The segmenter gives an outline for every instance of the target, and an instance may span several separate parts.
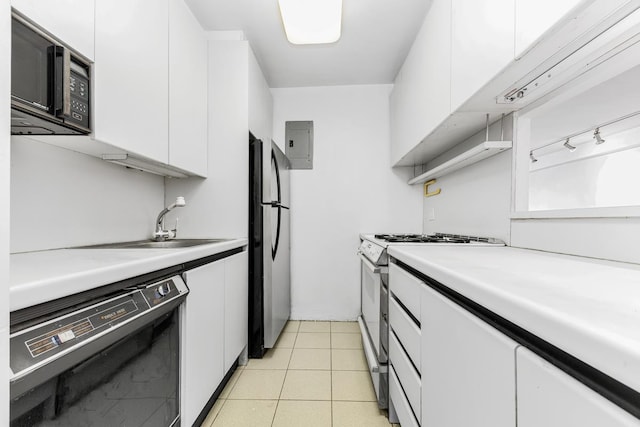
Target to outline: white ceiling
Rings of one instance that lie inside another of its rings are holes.
[[[410,48],[430,5],[432,0],[343,0],[342,37],[336,44],[296,46],[287,41],[280,17],[277,0],[185,0],[206,30],[242,30],[254,51],[270,87],[295,87],[336,85],[392,83]]]

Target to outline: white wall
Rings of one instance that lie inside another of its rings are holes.
[[[437,179],[437,183],[430,187],[430,191],[441,188],[441,194],[424,199],[424,233],[431,234],[437,232],[499,238],[510,243],[511,178],[512,150],[509,150]],[[478,133],[427,165],[427,169],[438,165],[464,150],[474,146],[485,140],[485,130]],[[511,138],[512,121],[509,115],[504,121],[504,136],[507,140]],[[500,139],[500,123],[496,122],[490,128],[490,139]]]
[[[11,137],[11,253],[19,252],[149,238],[153,232],[155,220],[164,203],[164,181],[162,177],[129,169],[100,160],[96,158],[21,137]]]
[[[389,117],[389,101],[390,85],[364,85],[355,86],[272,89],[274,101],[274,141],[283,148],[285,121],[314,120],[314,168],[310,170],[293,170],[291,177],[291,219],[292,319],[307,319],[354,320],[360,312],[359,260],[356,255],[360,232],[419,232],[421,227],[422,210],[419,186],[407,186],[408,170],[390,170]]]
[[[9,252],[10,196],[10,92],[11,25],[10,18],[10,7],[9,2],[3,2],[0,8],[0,49],[3,53],[0,57],[0,99],[6,99],[0,103],[0,199],[4,201],[0,206],[0,281],[5,284],[9,283]],[[9,341],[8,333],[9,319],[9,287],[5,285],[0,288],[0,366],[5,367],[0,375],[0,425],[9,425],[9,404],[8,363]]]
[[[175,218],[179,218],[178,237],[203,238],[246,237],[248,233],[248,85],[248,42],[236,40],[213,40],[209,39],[209,119],[208,176],[206,180],[195,178],[180,180],[166,179],[166,195],[167,203],[171,203],[178,196],[184,196],[187,203],[186,207],[174,210],[166,216],[167,225],[172,225]]]

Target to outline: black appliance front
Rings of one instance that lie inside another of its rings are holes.
[[[263,223],[262,194],[263,184],[262,180],[263,172],[263,163],[262,159],[263,147],[263,142],[250,134],[249,139],[249,187],[249,243],[248,247],[249,263],[249,286],[248,355],[252,358],[262,358],[265,352],[264,341],[264,290],[263,286],[264,276],[264,267],[263,254],[265,243],[263,239]]]
[[[176,277],[133,291],[126,290],[120,295],[97,304],[38,323],[26,322],[27,327],[12,334],[10,346],[10,366],[16,376],[10,380],[10,427],[55,426],[105,426],[110,425],[174,427],[180,425],[180,317],[179,306],[186,296],[186,286]]]
[[[90,64],[68,48],[52,38],[18,15],[12,17],[11,90],[11,133],[16,135],[81,134],[90,134]]]

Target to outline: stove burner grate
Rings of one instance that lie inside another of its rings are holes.
[[[459,243],[482,242],[491,243],[493,239],[471,236],[437,233],[432,235],[410,234],[377,234],[373,236],[376,238],[391,243]]]

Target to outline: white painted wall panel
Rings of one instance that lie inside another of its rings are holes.
[[[424,230],[428,235],[435,232],[473,235],[498,238],[508,242],[510,238],[511,152],[505,152],[451,174],[438,179],[436,184],[430,186],[430,191],[440,188],[442,192],[438,195],[424,199]]]
[[[512,150],[509,150],[437,179],[437,183],[430,187],[430,192],[439,188],[443,191],[439,195],[423,199],[424,207],[424,232],[429,234],[437,232],[473,235],[498,238],[510,242],[511,180]],[[427,165],[427,168],[435,167],[463,151],[485,141],[485,131],[482,131]],[[496,122],[490,128],[490,139],[495,140],[501,137],[500,123]],[[509,139],[511,135],[511,121],[507,116],[504,120],[504,138]]]
[[[11,137],[11,252],[21,252],[99,243],[142,239],[150,237],[153,232],[155,219],[164,204],[164,182],[162,177],[122,167],[88,156],[21,137]]]
[[[537,220],[513,220],[511,224],[512,246],[582,256],[634,263],[640,264],[640,241],[637,236],[640,236],[640,218],[565,218]]]
[[[187,203],[186,207],[172,211],[166,217],[167,224],[173,224],[177,216],[179,220],[178,237],[246,237],[248,233],[248,88],[248,41],[226,40],[209,40],[209,74],[208,91],[209,95],[208,178],[170,179],[166,179],[166,200],[168,204],[178,196],[184,196]]]
[[[250,48],[248,54],[248,58],[249,62],[248,66],[249,102],[249,129],[255,137],[262,140],[267,144],[272,138],[273,114],[273,99],[267,82],[253,52]]]
[[[359,260],[356,256],[359,232],[420,232],[422,210],[419,186],[407,186],[408,171],[401,169],[390,169],[389,128],[389,85],[273,89],[274,107],[274,141],[282,147],[284,137],[285,121],[314,120],[314,170],[293,170],[291,176],[291,217],[292,319],[310,319],[354,320],[360,312]]]

